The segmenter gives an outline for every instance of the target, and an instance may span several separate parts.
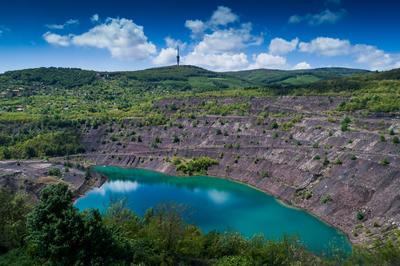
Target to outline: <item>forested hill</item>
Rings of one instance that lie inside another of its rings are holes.
[[[266,86],[271,85],[303,85],[312,83],[317,81],[345,77],[353,76],[357,74],[365,74],[370,72],[366,70],[345,68],[331,67],[333,68],[321,68],[306,70],[280,70],[262,69],[248,70],[233,72],[228,72],[230,75],[244,79],[257,84]]]
[[[63,108],[63,113],[76,111],[91,102],[91,112],[103,110],[125,111],[137,104],[136,100],[143,104],[144,97],[149,100],[159,97],[176,96],[180,94],[189,94],[206,92],[219,93],[228,93],[233,90],[237,93],[248,95],[256,93],[264,95],[331,95],[352,96],[351,100],[341,107],[345,110],[354,110],[367,109],[371,111],[379,111],[388,112],[400,110],[400,69],[394,69],[389,71],[373,72],[364,70],[343,68],[323,68],[307,70],[275,70],[261,69],[232,72],[214,72],[194,66],[170,66],[136,71],[100,72],[70,68],[40,68],[10,71],[0,75],[0,111],[13,112],[23,109],[42,115],[51,111],[43,111],[43,102],[47,106],[57,102],[59,111]],[[65,104],[70,100],[77,98],[69,104]]]
[[[0,88],[6,89],[14,85],[20,86],[24,85],[33,86],[47,86],[71,88],[92,84],[96,82],[107,82],[117,84],[123,86],[151,90],[176,90],[180,91],[195,90],[199,91],[206,90],[233,88],[260,87],[267,87],[273,85],[291,86],[308,85],[323,80],[345,77],[368,73],[368,71],[364,70],[341,68],[324,68],[308,70],[275,70],[261,69],[232,72],[215,72],[207,70],[194,66],[171,66],[135,71],[113,72],[99,72],[84,70],[73,68],[40,68],[10,71],[0,75]]]

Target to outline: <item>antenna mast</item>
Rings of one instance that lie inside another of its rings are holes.
[[[177,66],[179,66],[180,62],[179,45],[178,44],[177,49],[177,57],[176,55],[177,61]]]

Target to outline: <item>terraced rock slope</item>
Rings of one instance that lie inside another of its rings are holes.
[[[400,129],[400,115],[395,113],[382,115],[376,113],[372,115],[353,113],[342,114],[336,111],[337,106],[345,99],[341,97],[311,96],[283,96],[281,97],[264,97],[240,98],[221,97],[164,99],[155,103],[153,107],[164,113],[169,122],[158,125],[147,125],[139,118],[133,117],[117,123],[105,124],[86,130],[83,141],[88,153],[75,156],[75,160],[83,160],[91,164],[147,168],[171,174],[180,174],[173,163],[173,157],[192,158],[206,156],[216,159],[220,163],[208,169],[208,175],[232,179],[251,185],[277,197],[288,203],[305,209],[347,233],[354,243],[388,235],[392,229],[400,226],[400,145],[395,141]],[[228,106],[233,104],[246,105],[233,115],[194,115],[207,105]]]

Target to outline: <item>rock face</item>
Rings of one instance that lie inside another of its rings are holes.
[[[28,161],[0,161],[0,187],[3,187],[15,192],[18,191],[22,191],[26,193],[31,197],[33,201],[37,201],[40,194],[41,189],[45,186],[49,184],[64,183],[69,185],[70,189],[75,192],[78,197],[92,187],[100,186],[105,180],[105,178],[95,173],[92,174],[91,178],[85,178],[86,174],[85,171],[71,167],[66,167],[61,163],[38,160],[30,160]],[[59,177],[49,175],[49,169],[59,169],[61,176]]]
[[[305,209],[347,233],[353,242],[360,242],[389,234],[392,229],[400,226],[400,144],[396,144],[393,139],[398,128],[400,121],[399,114],[379,115],[346,114],[335,111],[337,107],[344,99],[340,97],[284,97],[245,98],[234,97],[170,99],[156,102],[154,107],[164,114],[170,121],[163,125],[146,126],[138,119],[134,118],[89,130],[85,133],[84,142],[88,153],[81,156],[95,164],[146,168],[176,175],[176,170],[168,158],[175,156],[190,158],[201,156],[208,156],[219,160],[219,165],[209,168],[208,175],[232,179],[249,184],[277,197],[286,202]],[[217,108],[232,103],[248,103],[250,108],[240,114],[223,116],[198,114],[200,109],[209,101]],[[343,119],[348,115],[351,121]]]

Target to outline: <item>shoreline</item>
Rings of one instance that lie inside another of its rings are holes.
[[[274,195],[266,191],[247,183],[236,180],[230,177],[223,176],[209,175],[205,175],[205,176],[218,179],[222,179],[242,185],[244,185],[250,188],[258,191],[266,195],[274,198],[277,203],[285,207],[293,209],[304,212],[312,216],[327,225],[333,228],[343,235],[349,243],[351,247],[355,244],[352,240],[348,233],[333,224],[318,216],[312,212],[305,208],[303,208],[294,205],[290,202],[278,196],[279,195]],[[172,173],[168,171],[164,168],[164,171],[157,170],[153,168],[137,167],[126,167],[110,164],[112,165],[95,165],[91,166],[91,169],[95,167],[106,167],[111,166],[129,170],[136,169],[151,171],[156,173],[165,175],[169,177],[176,176],[180,178],[193,177],[201,177],[201,175],[190,176],[182,175],[178,173]],[[98,174],[106,178],[106,179],[103,183],[96,187],[101,187],[108,179],[106,175],[98,173],[95,169],[93,172]],[[91,189],[89,188],[85,193]],[[97,186],[90,187],[93,188]]]

